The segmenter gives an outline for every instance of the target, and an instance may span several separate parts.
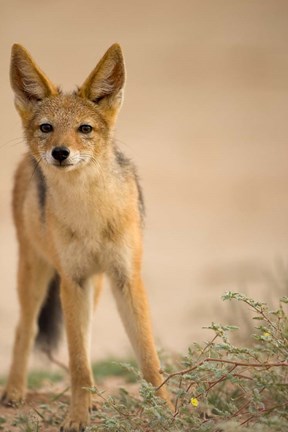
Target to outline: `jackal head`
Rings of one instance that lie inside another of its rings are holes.
[[[98,162],[105,159],[111,150],[110,139],[115,121],[123,100],[123,89],[125,81],[125,73],[124,62],[120,46],[116,43],[110,47],[98,64],[78,90],[71,94],[63,94],[47,77],[35,63],[30,55],[21,45],[15,44],[12,49],[10,76],[11,84],[15,94],[15,105],[22,119],[26,139],[33,157],[46,169],[71,171],[92,162]]]

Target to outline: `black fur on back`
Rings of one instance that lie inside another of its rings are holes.
[[[60,299],[60,277],[56,272],[54,276],[50,281],[47,294],[46,299],[43,304],[38,317],[38,333],[36,339],[36,346],[45,351],[51,352],[57,348],[60,339],[63,319],[62,315],[62,311]]]
[[[45,211],[47,192],[47,187],[46,180],[42,171],[39,164],[33,156],[32,155],[31,160],[33,167],[33,175],[35,176],[37,188],[38,197],[38,201],[42,219],[43,221],[45,217]]]
[[[135,166],[133,162],[128,158],[116,147],[115,146],[115,150],[114,150],[117,163],[121,167],[124,172],[132,173],[133,176],[137,187],[138,193],[138,206],[142,221],[142,225],[144,225],[145,210],[145,206],[143,192],[140,183],[139,177]]]

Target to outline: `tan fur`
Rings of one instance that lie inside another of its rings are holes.
[[[35,64],[25,49],[19,45],[13,45],[11,65],[11,82],[15,95],[15,105],[22,119],[28,150],[16,173],[13,200],[13,209],[19,244],[18,290],[20,305],[20,317],[15,340],[13,358],[6,390],[3,397],[4,403],[16,403],[24,398],[28,357],[35,337],[37,318],[47,292],[48,283],[56,269],[61,279],[60,293],[69,350],[72,395],[70,413],[61,430],[67,432],[83,430],[89,421],[90,394],[82,388],[94,385],[89,360],[90,329],[92,313],[101,289],[103,272],[109,276],[120,314],[145,378],[155,386],[161,384],[160,366],[152,334],[147,300],[141,276],[142,246],[141,216],[139,205],[139,190],[133,167],[126,162],[117,161],[117,149],[113,141],[113,127],[122,102],[125,77],[124,63],[120,47],[116,43],[107,52],[76,94],[62,95]],[[70,149],[69,157],[64,162],[53,159],[53,149],[60,146]],[[34,170],[41,170],[46,187],[42,205]],[[53,132],[43,133],[39,127],[44,123],[53,125]],[[79,125],[91,125],[93,131],[87,134],[80,132]],[[170,404],[169,396],[163,386],[158,393]]]

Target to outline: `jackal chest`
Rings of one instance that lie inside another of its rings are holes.
[[[61,262],[61,267],[65,269],[72,277],[81,278],[89,277],[91,274],[108,271],[114,261],[118,261],[121,254],[122,244],[122,240],[119,234],[119,226],[107,218],[103,217],[96,212],[84,213],[79,210],[78,217],[69,218],[69,220],[56,220],[54,226],[52,234],[57,254]]]

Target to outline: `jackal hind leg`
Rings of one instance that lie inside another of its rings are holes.
[[[104,279],[104,275],[103,273],[99,273],[99,274],[94,275],[92,279],[94,287],[94,300],[93,298],[94,312],[96,308],[102,291]]]
[[[11,366],[6,387],[2,396],[2,404],[13,406],[21,402],[24,398],[26,389],[27,371],[29,355],[34,342],[37,330],[37,319],[48,289],[49,282],[53,275],[53,270],[51,266],[38,257],[34,251],[25,249],[20,255],[18,270],[18,295],[20,307],[20,315],[15,335]]]

